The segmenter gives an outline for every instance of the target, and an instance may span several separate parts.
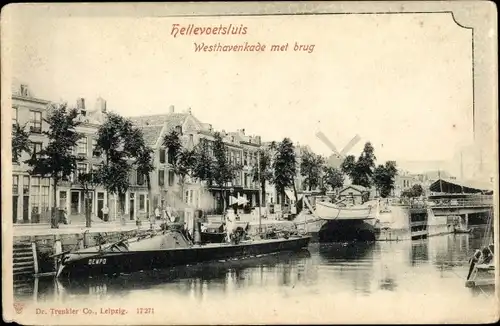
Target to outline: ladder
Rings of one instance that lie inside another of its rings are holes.
[[[36,248],[35,243],[27,242],[21,242],[13,244],[13,275],[14,279],[33,277],[38,271],[38,265],[36,256]]]

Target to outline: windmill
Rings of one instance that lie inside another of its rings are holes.
[[[333,153],[330,156],[327,161],[330,166],[335,168],[339,168],[343,162],[347,154],[360,140],[360,136],[356,134],[339,153],[336,147],[326,136],[323,132],[320,131],[315,134]]]

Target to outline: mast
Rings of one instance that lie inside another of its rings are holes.
[[[440,172],[440,170],[438,170],[438,175],[440,187],[440,191],[442,194],[442,182]]]
[[[257,166],[258,180],[259,186],[258,184],[259,194],[259,205],[258,209],[259,219],[259,232],[261,232],[261,215],[262,197],[261,181],[260,166],[260,150],[258,150],[257,153]]]

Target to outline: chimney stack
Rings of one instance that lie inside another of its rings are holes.
[[[80,110],[84,110],[85,112],[85,102],[84,98],[78,98],[77,101],[77,109]]]
[[[99,97],[96,102],[96,107],[97,111],[99,111],[103,113],[107,113],[106,102],[103,98]]]
[[[175,108],[174,105],[171,105],[169,108],[169,113],[174,113],[175,112]]]
[[[214,131],[213,130],[212,124],[209,124],[209,128],[208,126],[210,132]]]
[[[191,113],[191,109],[190,106],[187,110],[187,113],[191,115],[192,111]]]

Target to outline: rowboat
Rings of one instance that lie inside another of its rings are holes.
[[[493,244],[490,245],[484,247],[480,250],[477,250],[473,256],[470,260],[470,266],[469,271],[466,282],[466,287],[495,286],[495,276],[494,255]]]
[[[359,220],[376,219],[376,207],[369,205],[350,206],[343,207],[332,203],[324,202],[317,202],[315,212],[317,216],[323,219],[328,220]]]

